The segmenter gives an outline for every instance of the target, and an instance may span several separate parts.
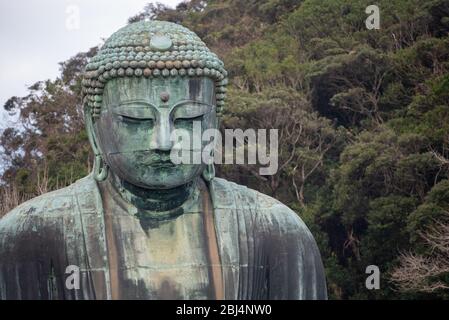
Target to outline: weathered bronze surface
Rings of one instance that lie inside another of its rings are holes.
[[[170,162],[171,132],[178,128],[192,135],[194,121],[201,121],[201,130],[217,127],[217,115],[224,104],[227,79],[223,64],[194,33],[178,25],[154,21],[131,24],[114,34],[88,66],[85,81],[85,121],[91,144],[96,156],[94,171],[88,176],[63,189],[40,196],[19,206],[0,220],[0,298],[5,299],[323,299],[327,298],[324,272],[319,252],[311,233],[295,213],[277,200],[245,187],[214,177],[213,167],[205,164],[174,164]],[[80,288],[74,289],[66,286],[67,266],[79,266]],[[191,149],[204,148],[204,143]]]

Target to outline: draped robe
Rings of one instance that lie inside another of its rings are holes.
[[[35,198],[22,204],[0,219],[0,299],[68,299],[73,300],[96,299],[327,299],[325,278],[321,257],[313,236],[298,215],[277,200],[253,190],[219,178],[214,178],[206,187],[206,193],[210,198],[211,214],[209,218],[204,213],[207,209],[203,205],[196,215],[189,216],[185,213],[172,219],[178,226],[168,228],[170,232],[161,234],[154,225],[150,233],[145,233],[136,216],[122,211],[123,219],[108,220],[117,210],[109,208],[117,205],[105,200],[104,189],[90,175],[67,187]],[[79,271],[79,289],[69,287],[66,282],[71,273],[66,273],[68,266],[76,266]],[[174,270],[169,270],[171,260],[164,261],[164,250],[174,250],[185,245],[185,255],[181,250],[173,251]],[[175,284],[159,279],[161,274],[173,275]],[[154,262],[154,254],[162,259],[159,264]],[[197,225],[195,229],[190,231],[185,228],[189,225]],[[158,244],[157,248],[151,247],[153,242]],[[161,245],[165,241],[169,241],[167,246]],[[147,239],[144,246],[141,239]]]

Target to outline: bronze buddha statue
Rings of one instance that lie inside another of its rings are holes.
[[[213,164],[174,164],[170,159],[173,143],[171,135],[174,129],[191,133],[193,121],[201,121],[201,130],[216,128],[226,94],[227,74],[222,63],[193,32],[177,24],[159,21],[133,23],[113,34],[87,66],[83,85],[86,127],[95,156],[94,170],[90,175],[65,188],[35,198],[14,209],[0,220],[0,299],[327,299],[326,282],[320,255],[313,236],[297,214],[275,199],[240,185],[214,177]],[[67,288],[67,266],[79,267],[79,288]]]

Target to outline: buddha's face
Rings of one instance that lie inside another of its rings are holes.
[[[97,142],[110,169],[117,175],[128,182],[143,188],[156,189],[167,189],[186,184],[202,173],[205,168],[205,164],[174,164],[171,160],[170,154],[175,144],[173,137],[174,130],[181,130],[191,136],[191,142],[188,152],[198,151],[194,146],[201,149],[206,146],[208,142],[192,142],[199,137],[193,137],[194,121],[196,128],[201,122],[201,132],[216,126],[216,112],[214,86],[213,80],[204,77],[194,78],[130,78],[116,78],[108,81],[104,89],[101,115],[95,122],[94,128]]]

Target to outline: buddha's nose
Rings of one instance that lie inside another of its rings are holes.
[[[150,144],[150,149],[155,150],[165,151],[169,151],[173,148],[173,143],[171,140],[171,132],[173,127],[169,120],[164,121],[158,121],[154,129]]]

